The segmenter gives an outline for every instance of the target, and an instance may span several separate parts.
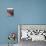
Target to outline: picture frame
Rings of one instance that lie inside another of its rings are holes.
[[[14,8],[7,8],[7,15],[10,16],[14,16]]]

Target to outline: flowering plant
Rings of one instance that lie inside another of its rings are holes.
[[[15,42],[16,34],[14,32],[12,33],[10,33],[8,37],[9,40],[14,40]]]

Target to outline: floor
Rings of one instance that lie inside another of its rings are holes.
[[[8,44],[0,44],[0,46],[8,46]],[[12,46],[18,46],[18,44],[14,44],[16,45],[9,45]]]
[[[44,41],[36,41],[32,42],[31,40],[25,41],[26,40],[21,40],[19,44],[20,45],[16,44],[13,46],[46,46],[46,42]],[[0,44],[0,46],[9,46],[6,44]],[[10,46],[11,46],[11,45],[10,44]]]
[[[44,41],[36,41],[32,42],[31,40],[26,41],[22,40],[21,39],[20,46],[46,46],[46,42]]]

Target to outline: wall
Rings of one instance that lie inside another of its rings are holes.
[[[15,33],[19,32],[17,30],[17,24],[46,24],[46,0],[0,0],[0,44],[3,43],[8,43],[8,41],[7,37],[10,31],[11,32],[17,32]],[[13,7],[15,12],[13,13],[15,13],[13,17],[8,17],[7,14],[6,9],[9,7]],[[17,40],[16,41],[17,43]]]

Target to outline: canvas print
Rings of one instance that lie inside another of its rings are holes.
[[[10,16],[14,16],[14,8],[7,8],[7,15]]]

